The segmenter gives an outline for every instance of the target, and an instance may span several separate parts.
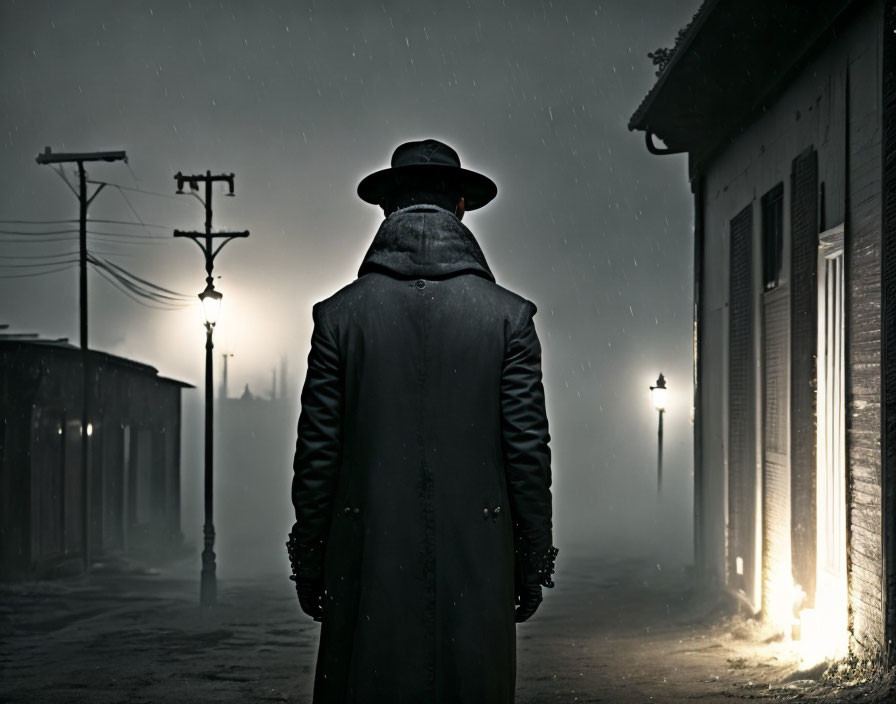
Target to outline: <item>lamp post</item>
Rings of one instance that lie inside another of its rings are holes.
[[[200,604],[207,606],[216,603],[216,557],[213,549],[215,536],[213,521],[213,349],[213,332],[218,316],[223,295],[215,290],[212,277],[208,275],[206,288],[198,296],[201,303],[205,320],[206,332],[205,381],[205,501],[204,545],[202,556],[202,564],[200,594]]]
[[[654,406],[658,412],[658,437],[657,488],[658,494],[661,493],[662,479],[662,458],[663,436],[663,418],[666,404],[667,392],[666,381],[664,375],[660,373],[655,386],[650,386],[650,390]]]
[[[203,530],[204,540],[200,592],[200,605],[211,606],[216,603],[216,565],[214,549],[215,535],[213,519],[213,333],[223,296],[214,287],[212,274],[215,257],[231,239],[249,237],[249,231],[231,232],[212,232],[212,183],[222,181],[229,186],[229,195],[234,196],[234,174],[213,175],[208,171],[204,174],[184,176],[180,171],[174,177],[177,183],[177,193],[183,193],[184,183],[189,184],[191,192],[198,190],[200,182],[205,184],[205,199],[192,192],[203,204],[206,216],[204,232],[174,230],[174,237],[185,237],[195,242],[205,256],[206,287],[199,295],[205,318],[206,333],[205,382],[205,443],[204,504],[205,518]],[[214,240],[221,240],[215,248]]]

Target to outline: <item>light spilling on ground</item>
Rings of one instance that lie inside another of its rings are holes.
[[[804,609],[800,611],[800,639],[798,643],[798,651],[800,658],[800,665],[802,669],[807,669],[826,660],[838,660],[844,658],[848,653],[848,633],[844,624],[840,624],[833,616],[834,611],[816,609]]]
[[[819,574],[813,607],[803,607],[809,600],[802,587],[791,580],[790,595],[792,610],[789,620],[780,612],[766,615],[767,623],[783,635],[783,643],[789,643],[803,670],[811,668],[823,662],[840,660],[848,655],[847,596],[845,585],[827,575]],[[785,602],[781,594],[775,603]]]

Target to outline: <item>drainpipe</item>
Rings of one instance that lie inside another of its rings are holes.
[[[646,146],[649,152],[654,155],[667,155],[683,153],[687,150],[679,149],[672,149],[664,147],[659,147],[653,142],[654,134],[651,130],[647,129],[645,131],[645,140]]]

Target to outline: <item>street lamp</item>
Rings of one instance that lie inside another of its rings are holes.
[[[207,606],[216,603],[216,556],[213,549],[215,537],[213,521],[213,399],[213,331],[218,318],[223,295],[214,289],[212,277],[208,276],[206,288],[198,296],[200,300],[205,320],[206,333],[205,382],[205,501],[204,545],[202,556],[202,563],[200,593],[200,604]]]
[[[199,181],[205,184],[205,198],[197,197],[205,208],[205,231],[174,231],[174,237],[188,238],[195,242],[205,257],[206,287],[198,296],[202,305],[206,329],[205,388],[205,446],[204,501],[205,518],[203,530],[204,542],[201,573],[200,602],[201,606],[213,606],[216,602],[216,557],[214,551],[215,533],[213,521],[213,366],[212,357],[214,328],[217,321],[223,295],[214,288],[212,273],[215,259],[225,245],[233,239],[249,237],[249,231],[232,232],[212,230],[212,184],[219,181],[226,183],[229,187],[229,196],[234,194],[234,174],[213,175],[208,171],[203,175],[185,175],[180,172],[174,175],[177,185],[177,193],[183,193],[184,183],[188,183],[192,190],[198,190]]]
[[[667,397],[667,390],[665,376],[660,372],[655,386],[649,386],[654,406],[658,412],[658,460],[657,487],[658,495],[661,491],[662,479],[662,455],[663,433],[663,418]]]

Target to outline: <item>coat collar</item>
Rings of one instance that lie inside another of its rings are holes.
[[[435,205],[417,204],[395,211],[384,220],[376,234],[364,258],[358,273],[359,277],[374,270],[407,278],[421,277],[428,278],[440,278],[466,272],[481,276],[494,282],[494,277],[472,232],[451,212]]]

